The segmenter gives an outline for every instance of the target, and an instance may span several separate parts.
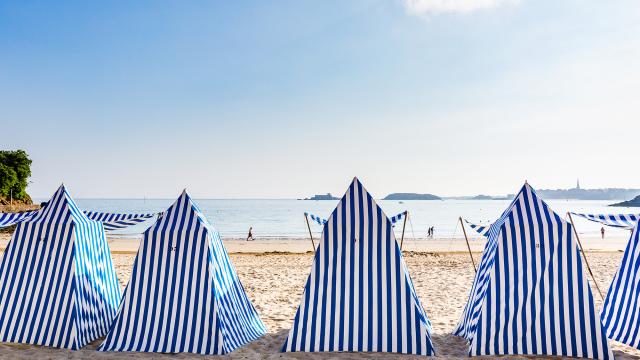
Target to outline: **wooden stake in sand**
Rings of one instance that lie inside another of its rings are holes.
[[[603,294],[602,293],[599,287],[591,269],[587,259],[583,248],[576,229],[570,212],[567,213],[567,214],[571,222],[572,227],[583,258],[585,262],[585,264],[590,274],[596,288],[597,289],[602,300],[604,300]]]
[[[469,241],[467,236],[465,227],[463,221],[463,220],[460,216],[459,219],[462,229],[466,242],[466,243],[473,267],[475,272],[477,273],[477,269],[473,257],[471,250]]]
[[[405,233],[405,229],[408,215],[408,211],[405,211],[405,215],[403,225],[401,239],[400,250],[402,251],[404,235]]]
[[[314,241],[312,233],[310,228],[310,224],[309,223],[307,214],[305,213],[304,215],[305,219],[308,229],[310,237],[311,240],[314,253],[315,253],[316,250]]]

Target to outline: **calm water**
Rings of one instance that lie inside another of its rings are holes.
[[[245,238],[249,227],[253,226],[254,236],[259,237],[307,238],[309,234],[302,214],[306,211],[326,219],[339,201],[262,200],[227,200],[195,199],[208,218],[219,230],[223,238]],[[407,223],[406,238],[425,238],[428,226],[435,226],[435,238],[463,238],[457,218],[461,216],[473,222],[487,224],[496,219],[509,204],[508,200],[455,200],[433,201],[395,201],[377,200],[387,215],[391,216],[405,210],[409,211],[411,221]],[[118,212],[161,212],[173,203],[172,199],[75,199],[80,207],[87,210]],[[549,200],[549,204],[558,213],[563,215],[568,211],[603,213],[636,213],[639,209],[612,208],[606,206],[616,201],[599,201]],[[597,223],[574,217],[579,232],[586,236],[598,236],[600,227]],[[151,222],[121,231],[120,235],[140,234]],[[617,235],[628,236],[628,231],[606,228],[607,235]],[[312,230],[317,236],[321,230],[319,225],[311,223]],[[402,226],[396,226],[396,232],[399,237]],[[476,235],[467,227],[468,235]]]

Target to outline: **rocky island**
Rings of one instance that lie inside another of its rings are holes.
[[[333,194],[330,193],[328,193],[324,195],[320,194],[315,195],[309,198],[304,198],[304,200],[338,200],[340,199],[331,195]]]
[[[514,194],[508,194],[510,195],[502,196],[498,196],[480,195],[474,196],[470,198],[467,199],[470,200],[510,200],[514,198]]]
[[[440,197],[432,194],[428,194],[406,193],[393,193],[386,196],[383,200],[442,200]]]

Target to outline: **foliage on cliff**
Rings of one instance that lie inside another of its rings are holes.
[[[26,192],[26,188],[28,184],[28,180],[31,175],[31,161],[24,150],[17,150],[13,151],[5,150],[0,150],[0,203],[8,203],[11,197],[15,200],[27,204],[31,204],[31,199]]]

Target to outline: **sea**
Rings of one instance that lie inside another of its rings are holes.
[[[307,239],[309,235],[304,216],[305,211],[321,218],[327,219],[339,201],[326,200],[320,201],[281,199],[272,200],[264,199],[194,199],[210,221],[218,230],[223,238],[231,239],[246,238],[249,227],[253,228],[254,237],[264,239]],[[498,217],[509,204],[510,200],[432,200],[428,201],[412,200],[403,201],[391,200],[376,200],[388,217],[407,210],[409,215],[405,230],[405,238],[426,239],[429,226],[434,228],[434,239],[463,239],[463,233],[458,219],[460,217],[474,223],[488,225]],[[172,204],[173,199],[81,199],[75,199],[81,209],[94,211],[126,213],[162,212]],[[628,208],[608,207],[617,200],[602,201],[572,200],[547,200],[548,204],[559,214],[564,217],[568,211],[590,213],[639,213],[638,209]],[[594,238],[600,236],[600,224],[573,216],[576,226],[581,236]],[[151,224],[153,220],[114,233],[113,235],[124,237],[137,237]],[[628,237],[628,231],[606,227],[606,235]],[[309,221],[314,237],[319,236],[322,229],[319,224]],[[465,227],[469,237],[478,237],[471,228]],[[402,221],[395,227],[396,235],[400,236]],[[34,199],[39,202],[47,199]]]

